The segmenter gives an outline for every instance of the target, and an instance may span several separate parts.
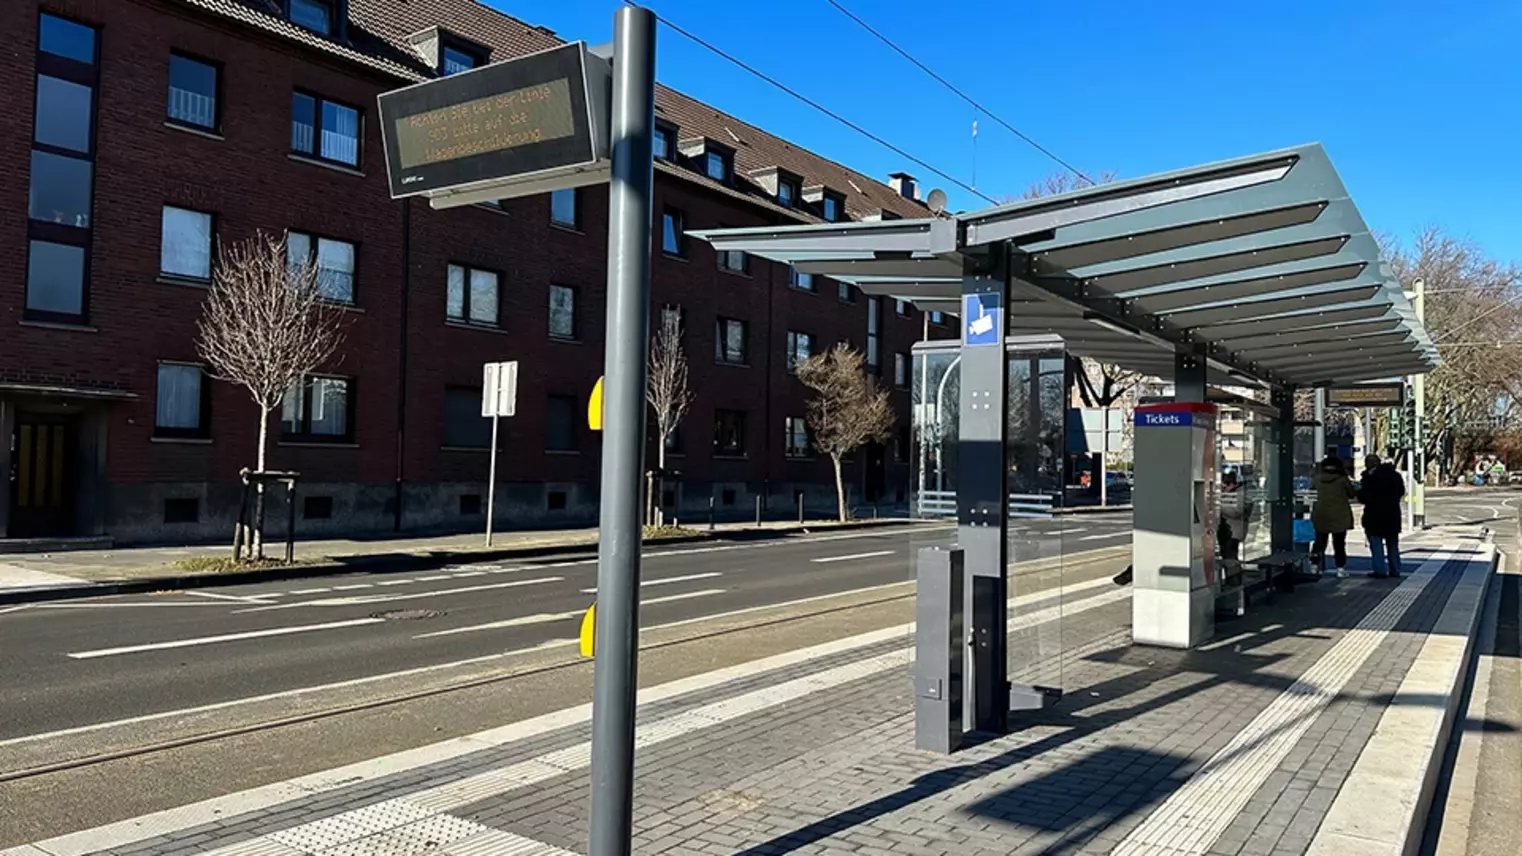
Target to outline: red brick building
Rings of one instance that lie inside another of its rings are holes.
[[[0,438],[0,470],[10,474],[9,490],[0,491],[0,537],[108,535],[120,541],[197,539],[227,534],[238,502],[237,471],[255,460],[257,411],[243,390],[202,374],[195,344],[200,308],[217,261],[216,246],[264,232],[284,236],[293,256],[315,257],[327,294],[347,310],[343,352],[272,418],[270,467],[301,472],[300,530],[306,533],[464,528],[481,524],[490,426],[478,416],[482,362],[515,358],[522,366],[518,416],[502,424],[498,526],[584,521],[596,516],[599,439],[585,428],[585,402],[602,366],[607,191],[596,187],[442,212],[389,198],[374,104],[385,89],[561,43],[555,35],[469,0],[14,0],[0,5],[0,29],[12,35],[0,57],[0,102],[12,118],[0,134]],[[875,181],[670,89],[659,89],[653,312],[680,308],[695,398],[671,460],[683,474],[675,501],[690,517],[709,502],[741,514],[760,496],[781,510],[802,491],[823,510],[833,489],[827,462],[790,449],[790,420],[804,416],[805,392],[788,371],[789,352],[848,342],[872,354],[885,385],[906,380],[909,346],[933,326],[921,314],[758,259],[723,258],[683,232],[703,228],[924,215],[911,178]],[[909,476],[905,451],[898,442],[864,453],[848,474],[858,501],[900,502]],[[894,395],[907,422],[908,393]]]

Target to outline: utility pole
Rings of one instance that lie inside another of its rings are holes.
[[[1425,416],[1425,374],[1417,374],[1412,377],[1411,384],[1415,407],[1415,419],[1412,428],[1412,473],[1411,500],[1413,529],[1425,529],[1425,473],[1426,469],[1424,420]],[[1413,281],[1413,309],[1419,324],[1425,324],[1425,300],[1426,292],[1424,279],[1418,278]]]
[[[1316,388],[1314,392],[1314,419],[1316,426],[1313,430],[1313,455],[1317,466],[1326,455],[1326,426],[1325,428],[1327,395],[1325,388]]]
[[[631,852],[638,638],[638,596],[642,531],[640,501],[642,471],[650,282],[656,17],[650,9],[626,5],[615,11],[610,138],[612,156],[609,207],[608,284],[603,413],[604,459],[602,464],[592,742],[590,856],[628,856]]]

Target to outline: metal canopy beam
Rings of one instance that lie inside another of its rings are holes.
[[[1262,265],[1311,259],[1336,254],[1347,240],[1347,236],[1340,235],[1300,242],[1212,255],[1181,262],[1162,263],[1149,267],[1135,268],[1086,277],[1087,282],[1094,287],[1114,293],[1162,285],[1183,280],[1251,270]]]
[[[1161,317],[1186,328],[1202,327],[1248,317],[1261,317],[1278,315],[1310,309],[1360,303],[1372,299],[1383,290],[1383,285],[1367,285],[1353,288],[1318,291],[1297,296],[1242,302],[1221,306],[1162,314]]]
[[[1141,233],[1124,235],[1041,252],[1037,258],[1038,267],[1050,267],[1068,270],[1189,247],[1215,241],[1231,239],[1314,222],[1326,207],[1326,202],[1317,200],[1283,208],[1183,224]]]
[[[962,264],[958,258],[916,257],[894,258],[879,258],[818,260],[811,261],[801,260],[793,264],[800,272],[854,281],[859,277],[897,277],[911,280],[944,277],[959,281]]]
[[[1240,300],[1335,282],[1342,282],[1356,279],[1366,267],[1363,262],[1315,268],[1292,274],[1283,274],[1235,280],[1219,284],[1146,293],[1133,298],[1134,304],[1148,312],[1159,313],[1178,310],[1208,302]]]
[[[1414,338],[1406,331],[1396,331],[1373,336],[1345,337],[1339,340],[1319,341],[1308,343],[1296,343],[1260,349],[1249,349],[1239,348],[1238,352],[1255,361],[1271,362],[1275,359],[1300,355],[1325,355],[1329,350],[1328,343],[1360,348],[1371,348],[1393,345],[1404,346],[1407,351],[1413,350]]]
[[[1323,326],[1377,318],[1389,312],[1388,305],[1372,304],[1371,305],[1341,309],[1317,311],[1201,328],[1194,331],[1199,338],[1211,340],[1229,340],[1271,333],[1292,331],[1308,327]]]
[[[1364,349],[1353,348],[1326,353],[1285,356],[1258,361],[1263,364],[1288,373],[1304,366],[1333,363],[1345,366],[1372,360],[1384,360],[1408,355],[1412,352],[1408,345],[1398,345]]]
[[[1330,325],[1264,335],[1240,337],[1233,340],[1234,348],[1240,352],[1249,353],[1254,350],[1296,344],[1337,342],[1352,338],[1386,333],[1403,329],[1401,319],[1392,314],[1376,319],[1350,323]]]

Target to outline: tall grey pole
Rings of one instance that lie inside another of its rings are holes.
[[[631,851],[641,526],[640,511],[650,282],[656,17],[649,9],[623,5],[615,14],[610,134],[612,169],[609,197],[608,288],[604,383],[604,409],[592,751],[590,856],[628,856]]]
[[[1319,388],[1314,391],[1314,414],[1313,418],[1316,423],[1313,435],[1313,456],[1315,464],[1319,465],[1320,461],[1326,456],[1326,389]]]

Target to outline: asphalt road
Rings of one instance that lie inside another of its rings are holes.
[[[376,675],[439,670],[502,659],[505,652],[527,654],[576,637],[584,610],[595,599],[596,563],[592,556],[505,564],[463,565],[428,574],[353,576],[35,605],[0,613],[0,674],[7,676],[0,698],[0,772],[51,760],[36,749],[46,735],[147,717],[155,724],[217,705],[370,679]],[[711,547],[681,547],[647,552],[643,567],[641,625],[659,627],[912,581],[911,557],[918,547],[948,542],[950,529],[917,527]],[[1128,514],[1020,522],[1011,550],[1012,563],[1128,544]],[[34,750],[9,763],[7,751],[20,743]],[[110,743],[111,750],[133,743],[129,737]]]

